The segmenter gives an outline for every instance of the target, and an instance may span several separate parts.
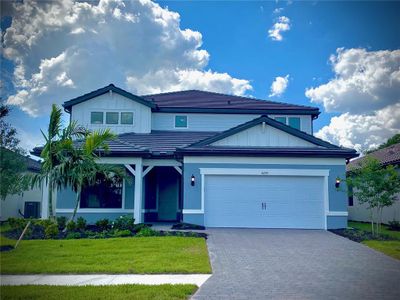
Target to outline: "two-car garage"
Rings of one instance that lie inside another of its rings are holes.
[[[327,193],[326,180],[329,173],[325,170],[299,170],[277,169],[273,170],[241,169],[202,169],[202,199],[204,206],[204,222],[206,227],[239,227],[262,228],[289,228],[322,229],[326,228],[326,213]]]

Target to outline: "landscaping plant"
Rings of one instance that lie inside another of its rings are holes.
[[[351,175],[347,179],[347,184],[353,196],[357,197],[360,204],[366,204],[370,212],[372,234],[379,235],[381,230],[383,208],[393,205],[397,199],[396,194],[400,192],[400,178],[393,166],[390,165],[385,167],[381,166],[378,160],[372,157],[367,156],[363,161],[360,168],[351,171]]]

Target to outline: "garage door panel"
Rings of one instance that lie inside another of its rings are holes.
[[[205,225],[211,227],[247,227],[270,228],[324,228],[323,179],[322,177],[278,176],[252,176],[230,175],[206,175],[205,180]],[[262,210],[262,203],[266,203],[266,209]]]

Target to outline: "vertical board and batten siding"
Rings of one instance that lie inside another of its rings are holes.
[[[184,222],[204,225],[204,213],[199,212],[202,210],[207,212],[207,208],[202,206],[202,201],[201,197],[202,191],[202,176],[200,173],[200,168],[234,168],[257,169],[291,169],[328,170],[330,175],[327,177],[328,195],[328,206],[327,229],[344,228],[347,226],[347,215],[342,215],[343,212],[347,212],[347,196],[345,183],[342,181],[340,190],[335,188],[336,177],[345,178],[345,159],[335,158],[294,158],[230,157],[184,157],[184,174],[183,178],[184,182],[184,211],[183,218]],[[195,176],[195,186],[191,186],[190,181],[192,175]],[[301,192],[301,186],[298,186],[299,192]],[[205,178],[210,175],[203,175]],[[286,179],[282,178],[282,182]]]
[[[262,115],[250,114],[214,114],[192,113],[153,113],[152,118],[152,130],[177,130],[200,131],[224,131],[257,118]],[[300,117],[301,130],[309,134],[312,134],[312,126],[311,124],[312,120],[310,115],[290,115],[293,117]],[[176,115],[184,115],[188,116],[188,128],[182,128],[176,129],[174,125]],[[269,117],[273,118],[279,115],[268,115]]]
[[[221,140],[212,143],[212,145],[217,146],[223,146],[262,147],[316,147],[315,145],[297,137],[275,128],[271,126],[265,125],[264,126],[260,124],[227,137]]]
[[[71,112],[71,121],[77,121],[78,125],[83,126],[91,130],[96,130],[106,128],[110,128],[114,133],[118,134],[130,132],[141,133],[149,133],[151,130],[151,108],[120,95],[116,93],[107,93],[80,103],[73,106]],[[105,112],[133,112],[133,125],[117,124],[105,124],[106,116]],[[91,124],[91,112],[103,112],[103,124]]]

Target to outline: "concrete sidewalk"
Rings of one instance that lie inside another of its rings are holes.
[[[48,275],[38,274],[36,275],[1,275],[0,278],[1,285],[59,285],[64,286],[105,285],[134,284],[152,285],[169,284],[194,284],[200,287],[212,274],[169,274],[151,275],[129,274],[118,274],[114,275],[110,274],[68,275]]]

